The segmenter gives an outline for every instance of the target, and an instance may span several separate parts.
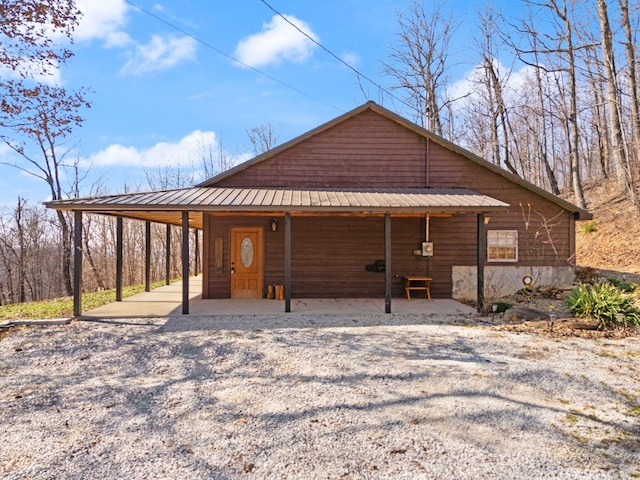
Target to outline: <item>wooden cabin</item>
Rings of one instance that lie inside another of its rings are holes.
[[[478,299],[481,305],[484,291],[496,295],[520,290],[525,275],[539,285],[572,282],[575,250],[575,220],[592,218],[589,213],[424,129],[371,101],[305,134],[189,189],[49,202],[53,208],[100,213],[185,225],[203,229],[203,298],[266,297],[273,285],[285,285],[287,298],[334,298],[405,297],[406,277],[431,277],[431,298]]]

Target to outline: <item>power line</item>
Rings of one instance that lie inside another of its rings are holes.
[[[202,45],[231,60],[279,84],[294,91],[299,94],[337,110],[344,113],[344,110],[326,102],[291,85],[275,77],[252,66],[247,64],[209,43],[190,33],[155,14],[147,10],[130,0],[123,0],[128,4],[153,18],[158,21],[183,34],[191,38]]]
[[[408,107],[413,109],[414,107],[410,105],[379,84],[360,72],[359,70],[345,61],[330,50],[307,33],[301,29],[273,7],[265,0],[259,0],[272,11],[311,41],[322,49],[331,56],[350,69],[358,76],[366,80],[383,92]]]

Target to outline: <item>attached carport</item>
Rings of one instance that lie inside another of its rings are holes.
[[[296,215],[329,215],[384,216],[385,276],[385,313],[391,313],[391,285],[393,270],[391,255],[393,216],[426,216],[432,214],[477,214],[477,303],[479,312],[484,310],[485,214],[506,209],[509,205],[497,199],[465,189],[408,189],[398,190],[376,189],[318,189],[194,187],[192,188],[53,201],[45,204],[49,208],[74,212],[74,315],[78,317],[82,314],[82,277],[83,213],[108,215],[117,217],[117,239],[122,237],[122,217],[147,221],[147,237],[146,272],[149,264],[149,222],[180,226],[182,230],[182,314],[189,314],[189,260],[190,256],[189,233],[191,229],[203,229],[203,213],[261,216],[284,216],[285,242],[284,268],[285,312],[291,312],[291,254],[293,247],[291,237],[291,224]],[[121,245],[117,245],[116,298],[121,299],[122,258]]]

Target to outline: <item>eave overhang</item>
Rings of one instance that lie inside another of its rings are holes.
[[[194,227],[202,227],[202,213],[276,215],[287,213],[303,215],[382,215],[387,213],[395,215],[454,214],[487,213],[507,209],[510,205],[497,199],[465,189],[429,189],[375,190],[347,189],[333,190],[266,188],[252,188],[192,187],[194,188],[51,201],[44,205],[57,210],[77,211],[113,215],[180,225],[180,212],[188,211]]]

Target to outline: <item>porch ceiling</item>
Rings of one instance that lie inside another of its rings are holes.
[[[182,211],[189,211],[190,225],[195,228],[202,228],[202,212],[244,214],[262,214],[275,215],[287,212],[294,214],[319,214],[372,215],[389,213],[393,215],[423,215],[427,213],[440,214],[485,213],[508,208],[508,204],[494,198],[464,189],[380,189],[374,190],[352,189],[318,189],[193,187],[193,188],[54,201],[46,203],[47,207],[59,210],[80,211],[120,216],[163,223],[180,225]]]

